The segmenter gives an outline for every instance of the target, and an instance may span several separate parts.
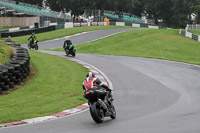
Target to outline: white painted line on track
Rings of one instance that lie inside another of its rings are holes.
[[[36,123],[45,121],[57,118],[54,116],[45,116],[43,117],[39,117],[31,119],[23,120],[22,121],[27,123],[28,124]]]

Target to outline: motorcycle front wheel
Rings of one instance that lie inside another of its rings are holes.
[[[113,119],[117,118],[116,117],[116,111],[114,105],[111,106],[111,111],[112,113],[110,117]]]
[[[29,42],[28,47],[30,50],[31,48],[31,44]]]
[[[72,55],[74,58],[76,54],[75,55],[75,51]]]
[[[69,50],[66,49],[65,52],[68,57],[69,54]]]
[[[38,44],[35,44],[35,50],[38,50]]]
[[[101,104],[99,104],[96,102],[92,103],[91,102],[90,109],[90,113],[93,119],[96,123],[102,123],[104,120],[104,112],[100,105]]]

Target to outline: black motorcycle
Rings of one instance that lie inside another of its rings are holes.
[[[29,49],[33,49],[38,50],[39,47],[37,43],[39,42],[36,40],[32,43],[32,41],[29,42],[28,47]]]
[[[28,47],[29,49],[33,49],[38,50],[39,46],[38,45],[38,40],[37,40],[35,35],[33,32],[32,34],[29,38],[28,41],[29,39]]]
[[[116,112],[115,107],[114,107],[112,98],[111,98],[106,90],[101,88],[93,88],[86,90],[84,96],[88,101],[90,112],[91,115],[93,119],[96,123],[102,123],[104,121],[104,117],[112,117],[110,118],[115,119],[116,117]]]
[[[72,55],[74,58],[76,54],[76,48],[75,50],[74,45],[71,45],[70,44],[69,49],[65,49],[65,52],[67,56]]]

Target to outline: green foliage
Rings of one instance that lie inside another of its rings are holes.
[[[40,6],[41,8],[42,6],[42,4],[43,0],[14,0],[12,0],[17,2],[15,3],[24,2],[22,3],[27,3]]]
[[[191,30],[188,32],[190,32],[199,36],[200,36],[200,30]]]
[[[15,26],[0,26],[0,30],[5,30],[17,27]]]
[[[66,12],[71,11],[71,14],[75,16],[73,17],[83,14],[84,10],[86,9],[101,10],[101,15],[103,15],[104,10],[117,11],[129,13],[141,17],[141,16],[145,16],[150,19],[154,20],[157,25],[160,19],[164,24],[170,27],[182,28],[186,28],[186,24],[190,24],[195,21],[193,21],[191,16],[192,14],[196,14],[196,20],[199,24],[200,22],[200,0],[113,0],[115,1],[109,0],[94,0],[90,1],[86,0],[46,0],[47,5],[53,10],[57,11],[61,11],[62,10]],[[37,4],[41,5],[43,1],[37,0],[15,0],[33,4]]]

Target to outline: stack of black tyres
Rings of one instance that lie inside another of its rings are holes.
[[[4,91],[8,91],[9,89],[14,87],[14,85],[19,84],[29,75],[30,71],[30,57],[28,52],[27,49],[23,48],[18,44],[14,44],[9,44],[13,47],[14,51],[13,55],[12,56],[10,61],[5,64],[1,66],[0,67],[0,93],[2,93]]]

